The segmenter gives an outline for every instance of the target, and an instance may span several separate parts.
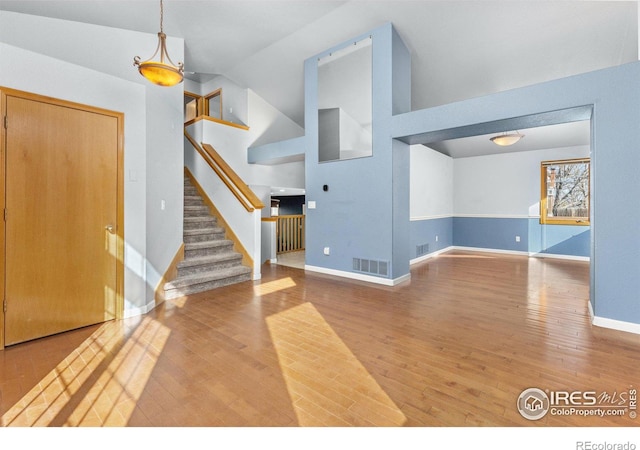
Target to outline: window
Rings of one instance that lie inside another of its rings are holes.
[[[208,94],[204,98],[204,115],[214,118],[218,119],[222,119],[222,89],[217,89],[217,90]]]
[[[590,215],[590,159],[580,159],[557,161],[546,161],[541,163],[541,178],[540,223],[545,224],[589,225]]]
[[[204,115],[216,119],[222,120],[222,89],[220,88],[204,96],[184,91],[184,108],[185,122],[188,122]]]

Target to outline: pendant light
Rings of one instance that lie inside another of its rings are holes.
[[[492,142],[500,146],[509,146],[514,144],[525,136],[516,131],[515,133],[504,133],[500,135],[495,136],[490,139]]]
[[[171,60],[166,49],[166,36],[163,31],[163,1],[160,0],[160,31],[158,34],[158,45],[153,55],[147,61],[141,61],[139,56],[134,57],[134,66],[138,67],[139,73],[153,83],[162,86],[173,86],[183,81],[184,68],[181,62],[176,66]],[[153,60],[160,51],[160,61]]]

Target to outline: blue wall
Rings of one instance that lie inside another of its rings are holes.
[[[429,244],[429,253],[437,252],[452,246],[461,247],[471,247],[481,249],[513,251],[575,257],[590,257],[590,228],[585,226],[551,225],[541,225],[538,218],[490,218],[468,217],[451,217],[434,219],[411,221],[410,237],[411,259],[416,258],[415,248],[419,245]],[[516,242],[515,236],[520,236],[520,242]],[[438,235],[438,242],[434,239]]]
[[[593,207],[590,233],[579,232],[569,237],[558,237],[554,228],[538,229],[527,221],[504,222],[506,236],[522,232],[520,245],[540,246],[545,252],[584,251],[584,240],[590,238],[591,274],[590,299],[594,314],[598,317],[640,324],[640,302],[636,299],[640,288],[640,240],[636,235],[640,225],[640,208],[635,200],[640,197],[640,98],[640,62],[636,62],[459,102],[410,112],[410,54],[391,25],[387,24],[353,40],[372,35],[373,42],[373,156],[369,158],[318,164],[317,59],[352,42],[345,43],[305,61],[305,174],[308,201],[317,201],[317,209],[309,209],[307,217],[307,265],[351,272],[351,257],[358,257],[392,261],[393,278],[408,274],[408,261],[412,258],[410,242],[408,144],[425,144],[442,140],[588,119],[592,122],[591,189]],[[473,222],[465,219],[452,222],[454,238],[473,228]],[[324,256],[321,249],[326,246],[333,248],[330,256]],[[501,245],[516,247],[515,240]],[[331,186],[328,192],[321,191],[324,184]]]
[[[391,25],[387,24],[306,60],[305,65],[305,166],[307,204],[316,201],[316,209],[307,208],[306,227],[306,265],[320,268],[353,273],[353,257],[385,261],[391,264],[390,278],[395,279],[409,275],[409,145],[391,138],[391,115],[410,111],[410,54]],[[318,159],[317,63],[319,58],[369,36],[372,36],[372,85],[373,153],[371,157],[319,163]],[[330,255],[324,255],[324,247],[330,247]],[[329,190],[322,190],[325,184]]]
[[[275,200],[279,200],[279,211],[278,213],[280,216],[285,215],[298,215],[303,214],[303,206],[305,203],[305,195],[297,195],[295,196],[272,196],[271,199]]]
[[[508,218],[488,218],[466,217],[453,217],[453,241],[455,246],[473,247],[493,249],[528,252],[528,219]],[[516,236],[520,236],[520,242],[516,242]]]
[[[592,119],[592,210],[590,237],[591,273],[590,299],[595,316],[599,317],[640,324],[640,303],[637,298],[640,287],[640,239],[636,236],[640,225],[640,208],[634,200],[640,197],[640,126],[640,62],[632,63],[455,103],[393,116],[393,136],[411,144],[431,142],[439,139],[498,132],[504,129],[518,129],[576,120]]]
[[[429,248],[428,253],[433,253],[447,248],[453,246],[453,217],[440,218],[424,220],[410,221],[410,254],[412,259],[421,256],[416,254],[416,247],[422,245],[428,244]],[[436,235],[438,239],[436,242]]]
[[[529,219],[529,252],[558,255],[567,255],[583,257],[590,257],[590,246],[591,236],[590,227],[586,226],[556,225],[541,225],[538,219]]]

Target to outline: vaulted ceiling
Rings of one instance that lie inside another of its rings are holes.
[[[244,87],[249,87],[297,123],[304,127],[303,76],[303,61],[313,55],[387,22],[392,22],[412,53],[412,110],[421,109],[626,63],[638,60],[638,9],[636,1],[434,1],[400,0],[391,1],[225,0],[164,0],[164,32],[185,39],[185,67],[193,77],[202,79],[215,74],[222,74]],[[46,0],[12,1],[0,0],[0,11],[5,10],[152,33],[159,30],[159,0]],[[131,49],[139,53],[144,49]]]

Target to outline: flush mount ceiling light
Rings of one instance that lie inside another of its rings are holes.
[[[489,138],[492,142],[500,146],[509,146],[514,144],[525,136],[517,131],[513,133],[504,133],[500,135]]]
[[[160,0],[160,31],[158,34],[158,45],[153,55],[147,60],[142,62],[139,56],[134,57],[134,66],[138,67],[139,73],[153,83],[162,86],[173,86],[183,81],[184,68],[182,62],[176,66],[171,60],[166,49],[166,36],[163,32],[163,1]],[[153,60],[160,51],[160,61]]]

